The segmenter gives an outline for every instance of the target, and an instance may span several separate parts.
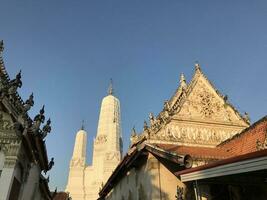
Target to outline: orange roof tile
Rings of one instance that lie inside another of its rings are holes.
[[[218,145],[217,148],[223,149],[231,154],[236,156],[245,154],[257,151],[256,145],[257,143],[257,139],[260,143],[264,143],[267,133],[267,116],[264,117],[252,125],[244,130],[240,133],[225,141]]]

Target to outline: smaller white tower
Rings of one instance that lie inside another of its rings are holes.
[[[71,197],[76,200],[83,200],[85,199],[84,178],[84,170],[86,166],[86,152],[87,138],[87,134],[83,126],[82,126],[80,130],[77,132],[76,136],[74,149],[72,158],[70,162],[70,167],[68,181],[66,189],[67,192],[69,192]]]

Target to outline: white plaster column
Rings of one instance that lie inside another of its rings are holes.
[[[14,175],[15,173],[16,159],[11,158],[9,157],[5,157],[4,166],[1,174],[0,181],[0,200],[5,200],[9,198],[9,194],[12,186]]]

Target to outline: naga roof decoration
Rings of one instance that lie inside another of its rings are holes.
[[[33,120],[29,117],[28,112],[34,104],[33,98],[33,94],[30,95],[28,100],[24,102],[16,90],[22,86],[21,75],[21,71],[16,75],[15,79],[11,80],[6,70],[3,58],[4,43],[0,40],[0,106],[1,110],[0,115],[1,120],[3,118],[2,122],[5,121],[9,126],[0,123],[0,129],[6,130],[2,133],[0,142],[1,148],[6,149],[5,145],[8,145],[11,138],[18,143],[21,141],[25,144],[26,148],[29,152],[29,156],[36,161],[40,163],[42,170],[47,171],[49,170],[49,160],[48,162],[46,147],[44,139],[51,130],[51,120],[49,119],[45,125],[41,129],[40,127],[42,123],[44,123],[45,118],[44,113],[44,106],[40,111],[40,112]],[[14,135],[5,133],[5,131],[11,131],[14,130],[16,134]]]

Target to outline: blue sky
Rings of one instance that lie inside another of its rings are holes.
[[[22,68],[23,87],[18,91],[25,100],[32,91],[35,97],[35,105],[31,112],[32,117],[36,114],[44,103],[46,107],[46,116],[52,119],[53,131],[46,139],[49,157],[55,157],[55,165],[50,174],[50,184],[52,191],[56,186],[61,190],[65,189],[68,173],[69,162],[72,153],[75,135],[80,126],[83,119],[88,133],[88,155],[91,155],[93,137],[95,137],[101,99],[106,95],[110,77],[114,80],[115,93],[121,102],[124,151],[127,149],[132,126],[136,126],[137,131],[141,131],[144,119],[147,119],[149,112],[159,113],[165,100],[171,97],[178,85],[180,73],[184,73],[189,82],[194,70],[194,62],[199,61],[205,74],[223,94],[227,94],[231,103],[235,105],[241,113],[248,111],[253,122],[267,114],[267,86],[266,82],[267,66],[267,0],[257,0],[253,1],[245,0],[234,1],[230,0],[219,1],[215,0],[192,1],[172,0],[145,0],[141,1],[133,0],[94,1],[48,0],[44,1],[34,0],[2,0],[0,10],[0,39],[5,40],[5,49],[4,56],[7,69],[12,78]]]

